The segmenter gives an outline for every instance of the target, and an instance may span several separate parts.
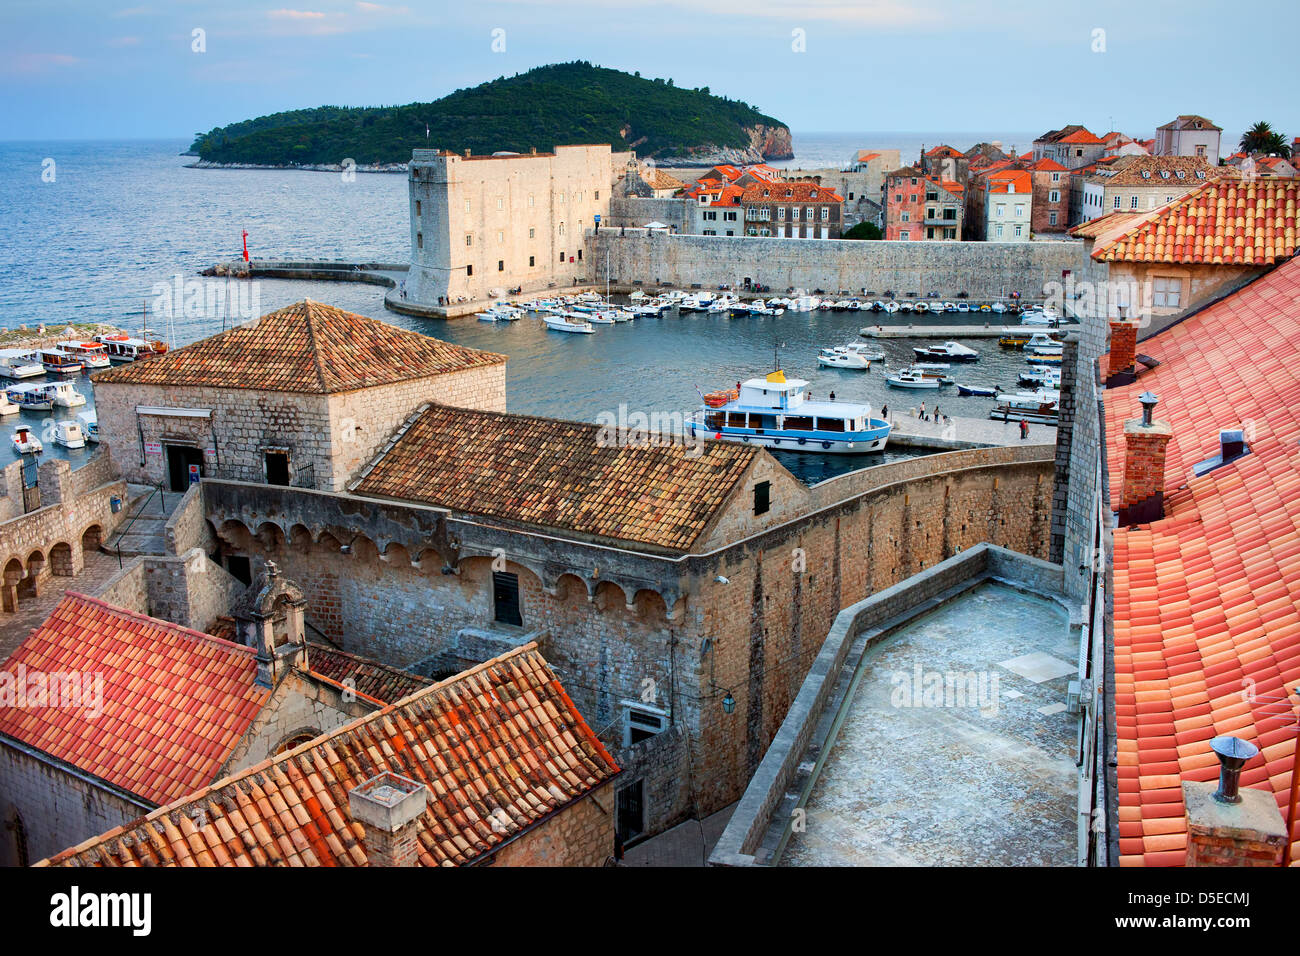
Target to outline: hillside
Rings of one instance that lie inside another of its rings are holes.
[[[408,162],[413,148],[433,147],[479,153],[548,149],[555,145],[608,142],[665,165],[677,163],[750,162],[791,157],[789,128],[745,103],[710,94],[708,88],[693,90],[674,87],[672,80],[650,79],[581,62],[545,66],[457,91],[433,102],[387,107],[322,107],[274,114],[218,128],[197,137],[191,149],[206,163],[284,166],[339,164],[347,157],[364,166]]]

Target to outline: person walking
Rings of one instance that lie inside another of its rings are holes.
[[[836,401],[835,400],[835,394],[832,390],[829,394],[829,400],[832,402]]]
[[[1027,439],[1029,432],[1029,426],[1026,420],[1023,417],[1020,422],[1020,434],[1021,440]]]
[[[887,404],[881,406],[881,415],[882,419],[888,423],[890,421],[889,416],[889,408]]]
[[[926,407],[924,402],[922,401],[920,405],[920,416],[921,420],[926,420]]]

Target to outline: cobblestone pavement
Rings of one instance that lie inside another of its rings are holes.
[[[642,842],[626,850],[622,865],[632,867],[700,867],[706,865],[705,861],[720,837],[735,808],[734,803],[702,820],[689,820],[663,833]]]
[[[52,611],[63,598],[66,589],[93,595],[119,570],[116,557],[97,551],[86,551],[84,570],[72,577],[50,577],[44,584],[41,594],[35,599],[20,600],[18,612],[11,614],[0,613],[0,660],[7,659],[26,638]]]

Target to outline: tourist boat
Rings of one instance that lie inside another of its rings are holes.
[[[575,333],[594,334],[595,329],[591,323],[581,318],[580,314],[573,313],[568,315],[547,316],[543,319],[549,329],[557,331]]]
[[[104,345],[111,362],[130,362],[164,353],[168,349],[163,342],[133,338],[124,334],[96,335],[94,341]]]
[[[935,359],[947,361],[970,362],[978,361],[979,352],[955,341],[948,341],[939,345],[915,347],[913,350],[918,360]]]
[[[912,369],[904,369],[886,376],[886,383],[892,387],[912,389],[937,389],[941,387],[940,379],[928,376],[919,371]]]
[[[111,363],[107,350],[102,344],[91,342],[65,341],[58,343],[58,348],[69,355],[77,361],[88,371],[92,369],[107,368]]]
[[[1063,358],[1062,354],[1033,354],[1026,357],[1026,361],[1031,364],[1044,365],[1061,366]]]
[[[704,408],[686,423],[691,435],[781,450],[836,454],[878,452],[885,448],[892,427],[885,421],[871,416],[869,406],[861,403],[809,400],[806,391],[808,381],[786,378],[780,369],[765,377],[745,381],[738,391],[733,389],[704,396]]]
[[[31,353],[29,357],[34,362],[39,362],[46,373],[53,374],[79,374],[82,370],[82,364],[70,355],[58,348],[44,348]]]
[[[86,440],[79,422],[71,419],[58,420],[55,424],[53,440],[58,444],[71,449],[85,448]]]
[[[40,383],[30,383],[10,386],[5,393],[8,400],[23,410],[34,411],[49,411],[53,409],[54,405],[52,398],[44,393],[44,385]]]
[[[0,376],[14,380],[44,375],[44,370],[41,364],[30,359],[30,350],[22,349],[6,349],[0,351]]]
[[[851,344],[849,345],[823,348],[818,355],[818,364],[827,367],[861,370],[868,370],[872,361],[883,361],[885,357],[884,352],[865,345]]]
[[[62,407],[67,408],[78,407],[86,404],[86,397],[77,390],[72,383],[64,381],[36,385],[36,389],[50,399],[54,407]]]
[[[99,443],[99,438],[97,418],[97,413],[93,411],[79,413],[77,417],[81,424],[86,441],[93,443]]]
[[[956,387],[959,395],[966,396],[993,397],[998,394],[998,388],[995,386],[980,386],[957,383]]]
[[[15,430],[11,438],[12,445],[18,454],[35,454],[43,451],[43,445],[28,426],[20,425]]]
[[[905,369],[936,380],[943,386],[953,385],[956,381],[949,374],[951,366],[944,363],[935,363],[915,362]]]

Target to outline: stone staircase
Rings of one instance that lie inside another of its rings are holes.
[[[128,490],[130,501],[125,518],[101,549],[115,555],[119,553],[125,558],[141,555],[160,555],[165,553],[165,525],[182,499],[182,493],[169,491],[161,494],[151,486],[130,484]]]

